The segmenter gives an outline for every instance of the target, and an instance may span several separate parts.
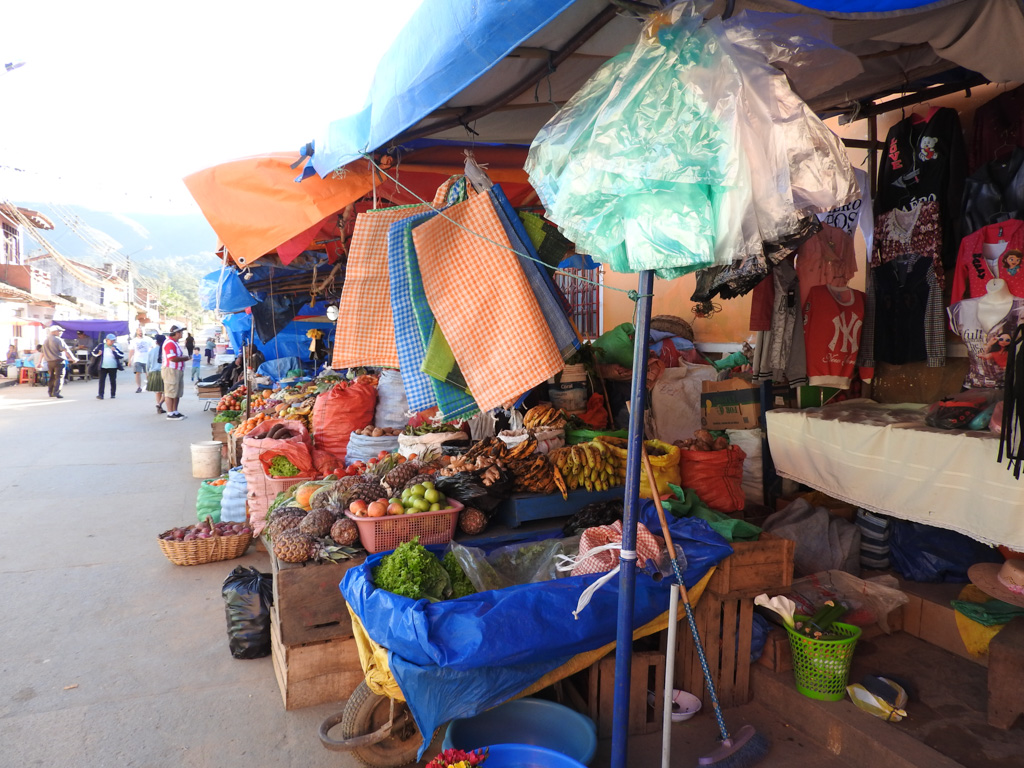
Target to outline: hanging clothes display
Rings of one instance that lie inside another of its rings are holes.
[[[951,328],[963,341],[967,348],[970,366],[964,381],[964,388],[1003,388],[1009,352],[1015,330],[1024,320],[1024,298],[1014,298],[1007,314],[990,328],[983,328],[978,316],[980,298],[965,299],[948,308]]]
[[[980,168],[965,181],[963,208],[963,233],[971,233],[987,225],[1013,219],[1024,219],[1024,148],[1016,146],[1006,158],[993,160]]]
[[[874,218],[870,187],[870,182],[867,172],[858,168],[853,168],[852,171],[858,185],[859,197],[854,201],[832,208],[826,212],[817,214],[819,219],[823,224],[828,224],[841,229],[852,238],[856,230],[860,230],[865,242],[867,253],[871,253],[873,247],[874,225]]]
[[[874,316],[865,320],[863,340],[874,338],[873,361],[897,365],[926,360],[928,367],[943,367],[946,361],[945,320],[942,291],[935,273],[935,262],[931,256],[910,254],[891,259],[872,269],[871,285],[875,295]],[[869,322],[874,325],[869,332]]]
[[[957,111],[950,108],[933,108],[925,115],[913,114],[894,125],[887,134],[878,180],[878,189],[875,200],[875,213],[882,214],[897,209],[908,211],[917,203],[931,201],[938,203],[943,235],[942,260],[944,269],[952,268],[956,255],[958,239],[956,221],[959,217],[965,173],[965,150],[962,129]]]
[[[1018,87],[1012,90],[1006,91],[977,108],[973,116],[973,135],[969,148],[970,172],[974,172],[993,161],[1005,159],[1018,145],[1024,144],[1024,87]]]
[[[365,211],[358,215],[350,244],[345,279],[339,303],[339,312],[336,329],[332,367],[339,370],[357,366],[399,367],[390,297],[390,283],[388,267],[388,228],[396,221],[430,210],[429,205],[411,205]]]
[[[417,225],[413,230],[413,240],[427,300],[480,410],[489,410],[511,401],[564,368],[562,357],[519,261],[512,251],[490,194],[481,194],[450,207],[443,215]]]
[[[811,288],[802,316],[805,337],[807,381],[810,385],[848,389],[856,371],[864,314],[864,293],[848,288],[839,288],[829,285],[819,285]],[[861,378],[866,382],[870,382],[873,376],[873,370],[861,370]]]
[[[795,264],[799,282],[801,306],[806,304],[810,290],[815,286],[830,285],[837,287],[845,287],[857,272],[857,266],[853,239],[843,230],[828,224],[822,224],[822,229],[804,242],[798,249]]]
[[[797,273],[791,257],[775,267],[771,277],[774,284],[774,295],[770,330],[759,333],[756,345],[752,376],[754,381],[770,380],[777,382],[787,382],[794,387],[807,384],[806,368],[807,364],[804,339],[804,326]]]
[[[951,306],[965,298],[975,298],[985,295],[987,282],[995,277],[1005,280],[1011,293],[1017,296],[1024,296],[1024,221],[1015,219],[986,226],[964,238],[961,242],[952,281]]]

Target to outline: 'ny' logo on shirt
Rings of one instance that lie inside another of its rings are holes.
[[[862,322],[857,316],[851,313],[843,313],[833,318],[834,335],[828,346],[830,351],[835,352],[837,343],[842,337],[842,346],[840,351],[844,353],[852,352],[857,349],[857,338]]]

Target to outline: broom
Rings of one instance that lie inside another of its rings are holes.
[[[767,739],[748,724],[741,727],[734,736],[730,736],[726,726],[684,582],[682,570],[678,562],[662,503],[657,491],[657,485],[646,449],[641,441],[641,455],[649,485],[678,585],[696,650],[699,658],[721,736],[721,745],[708,755],[699,758],[698,765],[719,768],[746,768],[757,764],[767,756],[770,745]]]

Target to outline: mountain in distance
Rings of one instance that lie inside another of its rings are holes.
[[[60,253],[70,259],[98,267],[111,262],[123,269],[126,256],[144,286],[163,292],[170,290],[176,295],[169,303],[176,305],[181,301],[184,305],[178,310],[199,313],[198,281],[202,276],[219,268],[221,263],[214,253],[217,243],[216,235],[201,214],[147,214],[98,211],[75,205],[51,205],[47,203],[19,202],[22,206],[38,210],[54,223],[54,231],[41,231],[42,236]],[[44,248],[36,242],[28,240],[25,251],[30,255]]]

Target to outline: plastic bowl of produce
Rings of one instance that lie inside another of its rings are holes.
[[[570,758],[573,762],[525,762],[517,763],[494,760],[494,766],[505,765],[572,766],[589,763],[595,753],[597,744],[596,727],[589,718],[561,704],[536,698],[524,698],[506,703],[472,717],[453,720],[448,726],[443,743],[443,749],[457,748],[466,751],[496,744],[505,747],[521,747],[534,746]],[[493,763],[490,757],[485,765],[489,766]]]

